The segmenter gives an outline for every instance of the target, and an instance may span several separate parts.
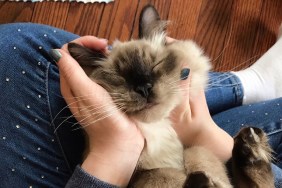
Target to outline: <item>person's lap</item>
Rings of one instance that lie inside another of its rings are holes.
[[[57,131],[54,135],[55,125],[59,125],[62,116],[70,116],[69,110],[63,112],[61,116],[57,117],[57,121],[52,122],[55,115],[66,105],[60,93],[58,69],[48,56],[48,51],[53,48],[59,48],[64,44],[78,37],[78,36],[48,26],[28,24],[10,24],[0,26],[1,39],[0,42],[1,47],[0,62],[0,82],[1,94],[0,101],[2,108],[0,111],[0,137],[1,135],[0,148],[1,168],[0,172],[1,186],[6,187],[27,187],[31,186],[36,187],[63,187],[70,176],[75,165],[66,160],[66,155],[62,148],[66,148],[59,139]],[[74,132],[70,131],[65,133],[68,138],[68,144],[67,148],[76,148],[75,143],[81,143],[81,131]],[[70,125],[65,123],[61,130]],[[69,156],[78,156],[78,153],[74,153]],[[81,150],[73,150],[81,153],[82,149],[80,145]],[[74,135],[72,139],[70,132]]]
[[[227,132],[232,136],[236,135],[242,127],[250,126],[255,127],[261,128],[268,136],[270,144],[274,151],[273,156],[274,154],[275,160],[275,164],[272,165],[272,169],[274,173],[275,177],[275,183],[276,187],[282,187],[282,125],[282,109],[280,106],[282,103],[282,98],[272,100],[258,103],[255,104],[236,107],[220,113],[213,116],[213,119],[217,125],[223,129]]]
[[[64,44],[78,37],[78,36],[58,29],[42,25],[28,24],[11,24],[0,26],[0,32],[4,34],[0,41],[2,52],[0,55],[0,86],[2,93],[0,100],[2,107],[0,114],[1,125],[0,132],[0,147],[4,148],[0,155],[2,166],[0,173],[0,178],[4,184],[8,186],[12,182],[15,187],[25,187],[35,185],[42,187],[62,187],[66,182],[70,176],[76,164],[80,162],[83,149],[83,136],[81,130],[72,131],[76,128],[71,126],[76,122],[73,118],[66,118],[71,116],[70,111],[66,108],[66,104],[60,94],[59,75],[56,64],[51,60],[48,54],[49,50],[53,48],[59,48]],[[217,124],[232,135],[236,134],[242,125],[248,125],[257,126],[264,129],[270,137],[270,143],[277,153],[277,158],[281,160],[282,154],[281,137],[281,120],[279,116],[282,109],[278,107],[282,102],[282,98],[251,106],[233,107],[238,105],[238,101],[229,107],[231,109],[214,115],[213,117]],[[60,126],[55,133],[54,132],[58,126]]]
[[[210,73],[210,79],[206,93],[207,101],[209,108],[211,111],[213,119],[216,123],[216,124],[227,132],[232,136],[235,136],[242,127],[251,126],[261,128],[268,135],[270,144],[274,151],[274,155],[276,164],[271,166],[276,176],[276,187],[282,186],[282,116],[282,98],[280,98],[248,105],[242,105],[243,97],[243,89],[240,82],[236,76],[230,73]]]

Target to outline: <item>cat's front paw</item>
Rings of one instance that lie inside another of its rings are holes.
[[[183,188],[217,188],[216,184],[215,184],[211,178],[202,171],[198,171],[190,174],[187,178],[184,184]]]
[[[230,188],[232,187],[228,178],[224,164],[219,160],[217,156],[209,150],[199,146],[193,146],[195,147],[186,148],[184,151],[184,165],[187,176],[186,180],[183,187],[188,188]]]
[[[272,151],[268,143],[268,139],[265,133],[261,129],[254,127],[247,127],[242,129],[241,130],[236,137],[235,135],[234,141],[233,156],[233,157],[237,157],[243,162],[252,163],[252,164],[256,162],[261,160],[267,163],[271,162],[271,151]]]
[[[141,170],[136,173],[131,180],[131,185],[130,183],[129,187],[136,188],[181,188],[185,180],[186,176],[183,170],[181,170],[173,168],[162,168],[158,169],[146,170],[141,171]]]
[[[274,187],[274,183],[273,176],[271,168],[272,151],[270,145],[268,144],[268,140],[267,136],[261,129],[253,127],[246,127],[241,130],[238,135],[234,137],[234,145],[232,153],[232,164],[234,184],[236,188],[247,188],[252,187],[263,188],[267,187],[270,188]]]

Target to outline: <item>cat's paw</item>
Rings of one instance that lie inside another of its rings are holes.
[[[261,129],[254,127],[247,127],[242,129],[234,139],[233,157],[237,157],[246,162],[254,164],[257,161],[261,161],[261,160],[267,163],[271,162],[271,151],[272,151],[268,143],[268,139],[265,133]]]
[[[202,171],[198,171],[190,174],[187,178],[184,184],[183,188],[215,188],[217,187],[215,183],[213,182],[211,178]]]
[[[247,127],[242,129],[234,139],[234,145],[232,153],[232,162],[233,178],[233,182],[236,188],[247,188],[252,187],[263,188],[267,187],[270,188],[274,188],[274,181],[272,172],[271,167],[272,151],[270,146],[266,135],[261,129],[253,127]]]
[[[194,146],[195,147],[186,148],[184,151],[184,165],[187,176],[184,186],[186,188],[191,188],[195,187],[200,188],[230,188],[232,187],[228,178],[224,164],[209,150],[205,149],[204,147]]]
[[[131,180],[129,187],[136,188],[181,188],[185,180],[186,176],[183,170],[181,170],[173,168],[163,168],[159,169],[155,169],[149,170],[139,171],[135,174]]]

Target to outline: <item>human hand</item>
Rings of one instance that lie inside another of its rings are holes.
[[[173,124],[175,130],[184,146],[188,147],[197,145],[198,146],[202,146],[211,151],[220,159],[223,161],[227,161],[231,157],[233,146],[233,138],[220,128],[216,124],[211,117],[207,105],[205,96],[204,89],[200,89],[199,93],[194,93],[189,92],[189,81],[192,76],[187,80],[188,84],[183,84],[183,82],[181,86],[183,91],[185,91],[183,95],[182,103],[177,106],[171,113],[170,118]]]
[[[198,92],[193,91],[192,93],[190,90],[190,80],[193,79],[193,73],[192,71],[188,78],[188,79],[180,81],[180,89],[183,93],[182,98],[182,102],[172,111],[170,115],[170,119],[177,134],[184,146],[189,147],[195,145],[202,146],[206,148],[211,150],[214,154],[224,161],[228,160],[231,156],[233,145],[233,138],[220,128],[216,124],[211,117],[209,111],[206,101],[204,90],[204,88],[197,88]],[[171,43],[175,41],[175,39],[167,37],[167,43]]]
[[[60,72],[60,80],[61,92],[69,107],[72,113],[88,135],[89,139],[89,152],[82,165],[83,169],[101,180],[119,186],[126,186],[129,181],[134,170],[144,145],[144,138],[134,122],[117,109],[106,90],[91,80],[75,60],[69,55],[66,43],[61,50],[53,51],[58,57],[61,56],[57,64]],[[98,50],[106,50],[107,45],[107,41],[90,36],[86,36],[72,41],[88,48]]]

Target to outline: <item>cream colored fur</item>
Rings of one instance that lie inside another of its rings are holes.
[[[185,164],[186,174],[190,174],[194,172],[200,171],[205,172],[206,176],[210,178],[210,186],[220,188],[232,188],[232,187],[226,173],[225,167],[221,161],[212,153],[208,150],[202,147],[192,147],[186,150],[185,149],[184,156],[185,160]]]
[[[146,140],[146,146],[140,158],[139,164],[139,168],[143,169],[166,168],[184,169],[183,158],[183,147],[179,140],[177,135],[168,119],[169,114],[173,108],[175,108],[181,101],[181,93],[177,92],[174,97],[167,99],[166,106],[160,105],[153,108],[145,112],[145,115],[136,117],[143,122],[147,122],[147,120],[157,119],[153,116],[159,117],[163,117],[156,122],[146,123],[139,123],[139,127]],[[204,88],[207,80],[207,73],[210,68],[209,59],[205,56],[204,56],[202,51],[193,41],[178,41],[168,45],[166,50],[175,54],[177,58],[177,62],[181,64],[180,68],[184,65],[190,69],[192,78],[190,85],[191,91],[196,93],[199,89]],[[155,35],[150,40],[146,40],[155,52],[153,53],[163,53],[164,48],[160,45],[165,38],[165,34],[161,33],[160,35]],[[178,83],[177,81],[174,86],[177,87]],[[164,114],[160,115],[161,111]],[[164,108],[166,112],[163,112]]]
[[[171,123],[166,118],[161,121],[156,123],[139,123],[139,127],[146,139],[146,146],[140,158],[139,163],[140,163],[139,167],[143,169],[167,168],[184,169],[183,162],[183,147],[178,138],[175,132],[171,126]]]

